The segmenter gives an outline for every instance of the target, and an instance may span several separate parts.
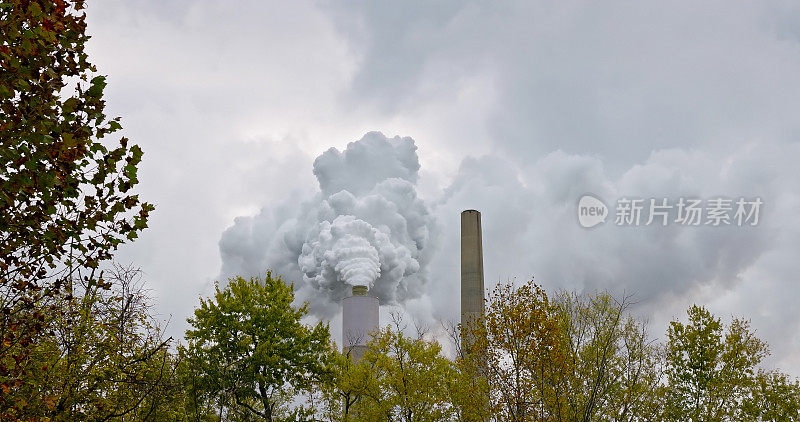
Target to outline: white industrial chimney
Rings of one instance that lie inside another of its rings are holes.
[[[352,289],[352,296],[343,299],[342,303],[343,307],[343,334],[342,339],[344,352],[349,353],[352,360],[356,361],[362,358],[366,350],[366,345],[369,340],[372,333],[378,330],[379,322],[379,302],[377,298],[368,296],[368,290],[366,286],[354,286]]]

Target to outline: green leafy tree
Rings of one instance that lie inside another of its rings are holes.
[[[765,421],[786,422],[800,420],[800,382],[796,379],[792,379],[787,375],[778,371],[766,371],[760,370],[756,376],[750,395],[745,399],[743,413],[749,421]]]
[[[559,371],[557,386],[553,390],[559,397],[555,402],[563,405],[559,412],[554,412],[555,420],[581,421],[585,422],[605,420],[624,421],[647,420],[653,417],[659,407],[653,396],[662,379],[660,348],[648,336],[646,324],[630,315],[627,310],[631,300],[626,297],[619,300],[604,292],[585,295],[563,292],[555,298],[556,315],[559,320],[562,352],[565,357],[564,364],[550,370]]]
[[[455,411],[455,420],[474,422],[491,420],[492,410],[488,399],[490,390],[489,384],[485,372],[486,368],[481,359],[475,359],[473,355],[463,354],[456,345],[456,357],[453,363],[455,371],[450,390],[450,399]]]
[[[176,376],[183,388],[182,395],[178,401],[182,412],[189,421],[200,422],[211,422],[220,420],[220,407],[224,402],[217,399],[221,392],[215,390],[210,378],[203,369],[205,357],[189,353],[184,347],[178,346]]]
[[[412,422],[452,420],[457,412],[451,401],[451,392],[457,374],[452,362],[442,355],[440,346],[437,342],[424,340],[425,330],[422,326],[417,327],[417,337],[410,337],[404,334],[405,326],[398,314],[394,314],[394,324],[374,334],[362,359],[355,365],[350,366],[353,379],[358,383],[351,391],[357,391],[359,398],[341,420],[376,421],[396,421]]]
[[[687,311],[688,322],[673,321],[669,327],[666,354],[668,385],[665,418],[671,420],[710,421],[747,420],[744,414],[745,403],[753,390],[757,374],[757,366],[768,353],[767,345],[756,337],[746,321],[735,318],[725,331],[719,318],[714,317],[706,308],[694,305]]]
[[[318,411],[321,419],[329,421],[345,422],[358,420],[357,407],[360,403],[369,393],[371,388],[376,388],[374,379],[370,365],[365,360],[355,361],[349,353],[339,353],[334,343],[331,355],[331,364],[332,376],[329,382],[322,384],[319,394],[320,405]]]
[[[115,147],[100,141],[121,128],[117,118],[109,119],[104,113],[103,91],[107,83],[89,61],[85,49],[87,39],[83,0],[1,0],[0,5],[0,182],[0,345],[0,413],[13,412],[18,404],[9,400],[31,380],[31,353],[46,328],[48,298],[67,295],[74,280],[84,280],[124,242],[134,239],[145,228],[152,205],[141,202],[132,189],[137,183],[137,168],[143,152],[123,137]],[[100,276],[91,283],[108,288]]]
[[[300,321],[307,313],[307,304],[296,309],[292,305],[294,298],[293,287],[267,272],[266,278],[231,278],[224,289],[217,285],[213,299],[204,299],[188,321],[192,327],[185,334],[187,346],[179,348],[183,363],[192,366],[187,371],[194,374],[191,395],[198,400],[191,407],[205,412],[210,408],[209,399],[213,402],[221,417],[233,420],[256,418],[272,421],[291,416],[287,407],[297,392],[308,391],[329,376],[329,327],[321,322],[310,328]]]

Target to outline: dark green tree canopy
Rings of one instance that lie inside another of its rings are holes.
[[[187,361],[199,374],[197,395],[212,397],[234,409],[242,409],[267,420],[275,420],[283,403],[292,398],[287,393],[309,389],[316,382],[328,376],[330,336],[327,324],[319,323],[310,328],[300,321],[308,314],[307,305],[296,308],[292,305],[294,298],[293,287],[268,273],[265,278],[232,278],[224,288],[217,286],[213,299],[202,299],[193,317],[188,320],[192,327],[185,335],[188,345],[180,351]]]

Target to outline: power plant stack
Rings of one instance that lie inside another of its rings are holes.
[[[366,286],[353,286],[352,291],[352,296],[343,299],[342,303],[343,309],[343,334],[342,339],[344,347],[344,352],[350,355],[351,360],[356,361],[360,360],[363,356],[367,348],[366,344],[373,332],[377,331],[379,323],[379,303],[378,298],[368,296],[368,290]]]
[[[466,210],[461,213],[461,315],[463,346],[465,350],[469,350],[471,340],[468,334],[470,325],[482,316],[484,311],[484,280],[482,246],[481,213],[475,210]]]

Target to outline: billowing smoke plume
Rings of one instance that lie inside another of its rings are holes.
[[[373,282],[380,274],[381,261],[377,248],[379,244],[391,246],[387,235],[376,230],[368,223],[350,216],[339,216],[331,223],[325,220],[319,224],[318,232],[314,240],[304,244],[302,253],[298,261],[306,279],[311,280],[318,286],[330,286],[341,280],[353,286],[361,286],[372,287]]]
[[[415,187],[420,167],[413,138],[388,138],[378,132],[370,132],[359,141],[350,143],[343,152],[332,148],[315,159],[313,171],[319,183],[320,193],[296,206],[266,207],[255,217],[241,217],[223,234],[220,245],[223,262],[222,277],[263,273],[268,268],[294,282],[299,298],[311,302],[313,312],[320,316],[329,316],[338,310],[338,301],[349,294],[352,286],[365,286],[385,304],[401,303],[421,295],[427,280],[426,266],[433,250],[436,230],[434,219],[427,206],[417,195]]]

